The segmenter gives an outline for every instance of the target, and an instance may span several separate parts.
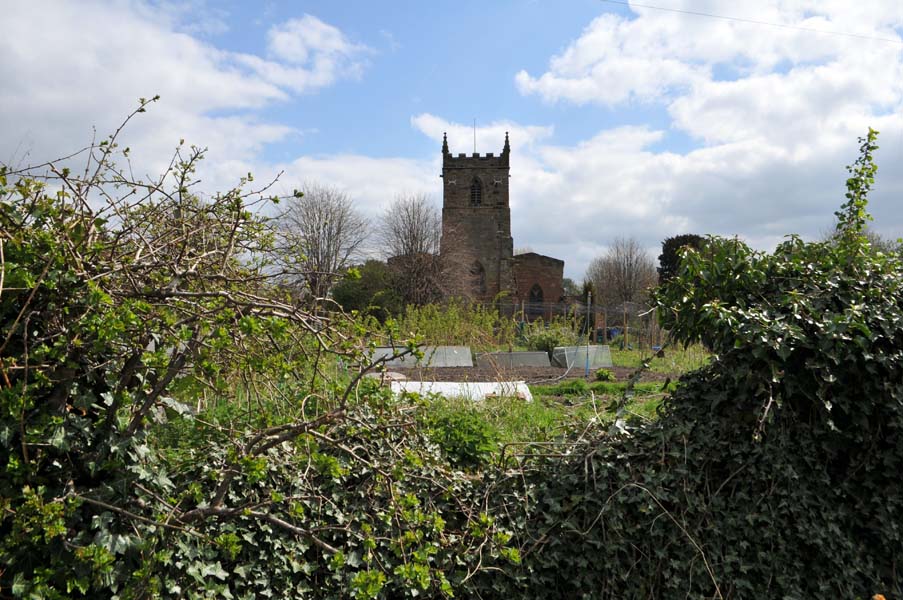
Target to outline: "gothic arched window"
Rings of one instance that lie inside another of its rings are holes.
[[[543,291],[539,284],[534,284],[529,291],[527,302],[526,313],[531,320],[544,314],[544,307],[543,303],[544,297]]]
[[[482,185],[478,177],[474,177],[470,188],[471,202],[471,206],[480,206],[482,203]]]
[[[542,303],[544,297],[542,288],[538,284],[534,284],[531,288],[529,292],[529,297],[528,301],[531,303]]]

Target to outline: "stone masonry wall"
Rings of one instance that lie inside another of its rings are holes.
[[[516,284],[515,302],[530,302],[530,290],[536,284],[542,289],[544,303],[558,303],[564,294],[563,278],[564,261],[532,252],[518,255],[514,257],[514,273]]]

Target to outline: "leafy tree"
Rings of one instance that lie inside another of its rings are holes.
[[[578,297],[581,292],[581,286],[576,283],[573,279],[565,277],[562,281],[563,288],[565,297],[573,299]]]
[[[662,243],[662,253],[658,258],[659,262],[658,273],[658,280],[660,284],[664,283],[678,273],[680,262],[681,252],[684,248],[699,249],[706,239],[696,234],[684,234],[664,239]]]
[[[882,252],[886,254],[901,252],[901,246],[898,239],[897,240],[883,236],[872,228],[868,227],[864,230],[864,234],[868,239],[870,248],[876,252]],[[821,236],[821,241],[832,243],[836,243],[838,234],[836,224],[834,228],[829,232]]]
[[[359,266],[350,270],[347,276],[337,283],[333,291],[333,299],[346,311],[356,310],[363,313],[369,313],[384,321],[387,317],[400,314],[403,307],[402,300],[395,290],[395,273],[384,263],[375,259],[371,259]]]

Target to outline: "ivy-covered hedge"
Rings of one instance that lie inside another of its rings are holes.
[[[682,261],[680,274],[657,292],[659,310],[676,343],[703,342],[718,355],[711,365],[684,377],[677,391],[664,401],[657,422],[634,429],[624,426],[591,442],[589,451],[575,445],[567,457],[538,458],[500,484],[494,495],[511,499],[510,526],[517,531],[523,563],[509,578],[484,577],[485,597],[574,598],[871,598],[873,594],[903,596],[903,321],[903,260],[873,250],[865,236],[865,201],[875,170],[871,157],[876,133],[869,133],[848,182],[847,202],[838,213],[837,241],[808,244],[793,236],[770,254],[756,253],[737,240],[708,239],[704,255],[689,251]]]

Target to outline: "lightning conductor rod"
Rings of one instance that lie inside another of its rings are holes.
[[[476,120],[474,117],[473,122],[473,130],[474,144],[474,148],[473,152],[475,153],[477,152],[476,141]]]

